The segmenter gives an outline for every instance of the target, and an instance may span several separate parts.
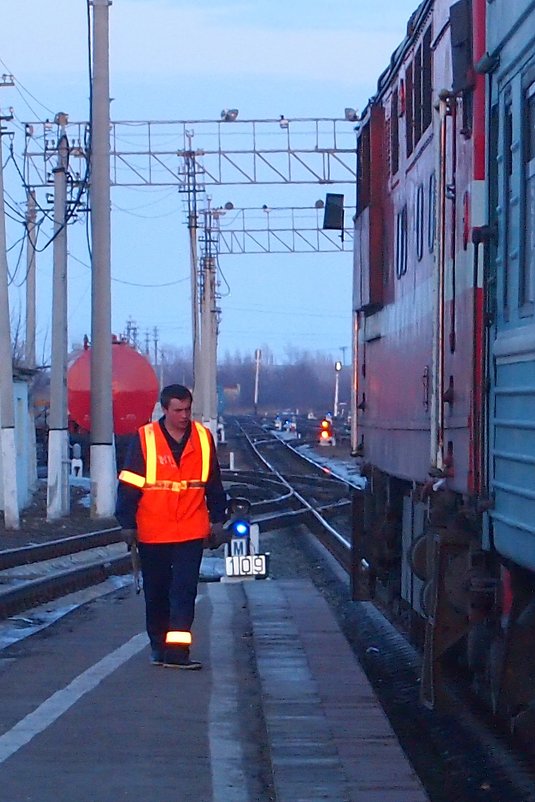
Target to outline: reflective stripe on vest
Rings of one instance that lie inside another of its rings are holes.
[[[165,643],[167,644],[184,645],[188,646],[192,644],[192,639],[191,632],[187,631],[168,631],[166,635]]]
[[[154,431],[154,424],[148,424],[143,427],[146,449],[146,479],[144,485],[135,485],[142,486],[146,490],[169,490],[174,493],[189,489],[201,489],[205,487],[209,475],[211,455],[210,444],[206,428],[201,424],[193,422],[199,437],[201,448],[201,478],[193,480],[169,481],[160,481],[156,480],[157,458],[156,441]]]
[[[177,481],[167,480],[160,480],[151,485],[147,485],[145,489],[149,491],[152,490],[169,490],[173,492],[179,492],[188,489],[201,489],[205,487],[206,483],[195,480],[186,481],[186,480]]]
[[[202,465],[201,482],[206,483],[209,474],[210,464],[210,444],[206,428],[202,425],[196,422],[194,422],[200,440],[202,456]]]
[[[146,447],[146,483],[150,485],[154,485],[156,481],[157,456],[154,429],[154,424],[149,424],[144,427],[144,432]]]
[[[145,484],[145,477],[130,471],[126,470],[122,470],[119,475],[119,480],[132,485],[139,488],[143,488]]]

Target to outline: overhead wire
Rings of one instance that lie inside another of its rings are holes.
[[[0,58],[0,62],[12,77],[16,79],[15,90],[20,86],[29,96],[43,108],[48,111],[52,114],[54,113],[51,109],[44,104],[36,97],[21,83],[19,79],[15,77],[13,73],[3,59]],[[31,106],[25,101],[28,106],[37,119],[39,117]]]
[[[184,277],[171,282],[151,283],[144,283],[134,282],[116,278],[112,276],[111,280],[117,283],[124,284],[130,286],[144,288],[159,288],[173,286],[189,280],[189,276]],[[87,263],[75,256],[69,252],[68,256],[76,262],[90,270],[92,269],[90,264]]]
[[[17,283],[15,281],[19,267],[21,263],[25,242],[27,238],[27,230],[24,234],[11,248],[15,247],[18,242],[22,243],[21,244],[16,264],[13,273],[8,269],[8,286],[12,285],[19,288],[25,284],[29,271],[29,266],[27,269],[24,278],[21,282]]]

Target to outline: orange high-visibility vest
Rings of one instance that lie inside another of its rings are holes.
[[[208,511],[205,498],[205,487],[210,471],[211,454],[210,439],[207,429],[197,422],[192,422],[191,432],[181,457],[179,466],[177,466],[168,443],[158,423],[150,423],[138,429],[146,466],[145,476],[126,470],[120,471],[119,480],[139,488],[142,492],[136,515],[136,522],[139,542],[158,543],[179,542],[204,538],[209,534],[210,526]]]

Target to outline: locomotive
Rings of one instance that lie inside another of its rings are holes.
[[[423,647],[421,700],[431,708],[440,701],[444,664],[451,660],[469,670],[475,690],[518,732],[529,735],[535,731],[535,420],[535,3],[530,0],[423,0],[410,19],[405,39],[394,53],[360,119],[357,134],[357,202],[354,239],[352,443],[369,481],[356,516],[356,537],[368,591],[382,597],[407,619]]]

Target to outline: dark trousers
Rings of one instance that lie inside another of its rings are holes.
[[[164,648],[166,634],[169,630],[190,632],[194,617],[198,581],[203,548],[203,539],[197,539],[178,543],[154,544],[139,543],[139,550],[142,572],[146,611],[146,627],[152,648],[160,650]]]

